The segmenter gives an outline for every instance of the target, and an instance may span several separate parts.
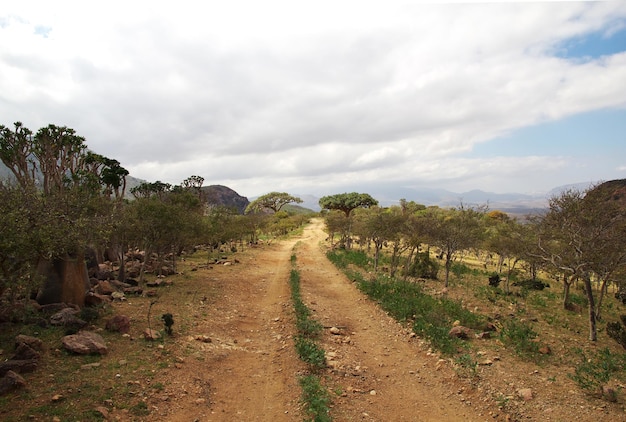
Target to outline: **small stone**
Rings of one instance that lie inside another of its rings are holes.
[[[518,389],[517,392],[518,396],[524,400],[525,401],[529,401],[533,399],[533,391],[529,388],[520,388],[522,389]]]
[[[538,350],[539,352],[540,353],[544,355],[550,355],[552,352],[550,347],[548,346],[543,346]]]
[[[51,401],[54,402],[58,402],[64,399],[64,396],[63,396],[59,394],[56,394],[52,396]]]
[[[341,333],[341,331],[336,327],[334,326],[330,328],[330,333],[334,335],[340,335]]]
[[[109,418],[109,412],[107,408],[103,406],[99,406],[95,408],[94,411],[99,414],[106,420],[110,419]]]
[[[377,394],[376,390],[371,390],[369,393],[370,395],[375,396]]]

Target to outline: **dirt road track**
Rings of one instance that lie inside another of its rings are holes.
[[[188,392],[169,408],[166,421],[300,421],[304,418],[299,401],[300,391],[297,378],[305,373],[306,367],[297,358],[293,343],[294,319],[288,282],[291,269],[290,256],[295,250],[304,302],[312,309],[315,318],[326,327],[320,342],[328,354],[329,367],[322,376],[333,396],[332,416],[335,421],[490,421],[486,402],[482,408],[457,379],[451,369],[432,354],[415,338],[359,292],[354,284],[338,271],[326,258],[320,243],[326,236],[322,221],[315,219],[300,237],[254,250],[243,264],[211,273],[212,281],[219,290],[219,295],[193,329],[199,333],[207,333],[212,342],[199,345],[190,338],[188,348],[193,348],[200,362],[190,363],[188,358],[175,375],[181,390]],[[329,327],[339,327],[339,334],[331,334]]]

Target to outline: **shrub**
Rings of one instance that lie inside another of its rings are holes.
[[[439,263],[431,259],[428,252],[423,252],[417,254],[414,259],[407,272],[408,276],[424,278],[431,279],[437,279],[437,275],[439,270]]]
[[[538,353],[539,349],[539,345],[535,340],[537,334],[528,323],[516,320],[510,320],[505,323],[501,330],[500,335],[502,341],[505,345],[513,348],[517,354],[523,357],[529,357]]]
[[[614,354],[607,347],[596,352],[594,356],[587,356],[582,349],[578,348],[573,351],[579,358],[573,374],[567,376],[577,383],[579,387],[588,393],[595,396],[602,395],[602,388],[611,378],[611,377],[622,370],[626,364],[626,356],[622,354]]]

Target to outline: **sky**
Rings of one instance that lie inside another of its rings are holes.
[[[10,127],[18,120],[33,131],[49,124],[72,127],[94,152],[116,159],[136,178],[178,184],[191,175],[202,176],[207,184],[223,184],[250,198],[273,191],[322,196],[354,190],[368,193],[371,185],[410,188],[442,188],[457,192],[479,189],[492,192],[539,194],[561,185],[626,178],[626,1],[540,2],[508,1],[254,1],[111,1],[104,2],[7,0],[0,9],[0,124]]]

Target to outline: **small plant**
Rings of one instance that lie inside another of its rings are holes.
[[[172,327],[174,323],[173,315],[170,313],[166,313],[161,316],[161,318],[165,326],[165,330],[168,335],[172,335]]]
[[[310,365],[315,370],[324,368],[326,366],[325,351],[312,340],[298,335],[295,340],[295,346],[299,356],[300,356],[301,360]]]
[[[313,421],[318,422],[329,422],[332,420],[329,413],[330,409],[329,408],[330,398],[327,389],[323,386],[322,386],[318,377],[314,375],[308,375],[300,378],[299,382],[302,389],[302,402],[305,404],[307,412]]]
[[[470,354],[462,354],[455,359],[457,366],[457,374],[462,377],[472,379],[476,378],[478,374],[477,371],[478,366],[478,362],[474,360]]]
[[[507,346],[512,347],[519,356],[528,357],[536,355],[539,350],[539,343],[535,341],[537,334],[529,324],[518,320],[509,320],[503,326],[500,335],[502,342]]]
[[[608,348],[601,349],[593,356],[587,356],[582,349],[578,348],[573,351],[579,358],[578,362],[573,373],[568,374],[568,377],[575,381],[580,388],[589,394],[595,396],[603,396],[602,389],[614,375],[623,371],[626,364],[626,356],[612,353]]]

